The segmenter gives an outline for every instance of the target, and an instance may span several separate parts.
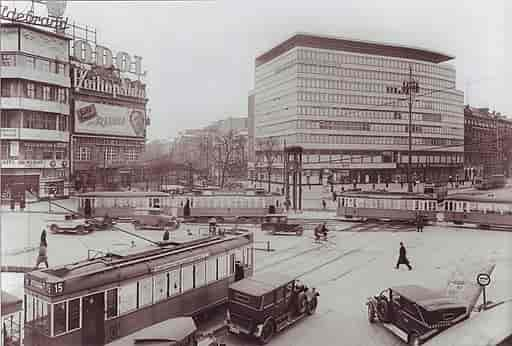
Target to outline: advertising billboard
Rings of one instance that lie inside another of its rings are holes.
[[[144,137],[145,133],[145,113],[143,109],[131,108],[126,107],[79,101],[75,101],[75,131],[79,133],[89,134],[122,136],[133,137]]]

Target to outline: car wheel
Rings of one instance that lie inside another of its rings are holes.
[[[420,339],[418,335],[413,333],[414,334],[409,335],[408,345],[413,346],[419,346],[421,344]]]
[[[315,297],[307,304],[306,313],[309,315],[313,315],[316,311],[316,310],[318,303],[317,298]]]
[[[263,345],[268,343],[272,338],[275,332],[275,325],[273,321],[271,320],[267,320],[263,326],[261,335],[259,339],[261,345],[262,344]]]
[[[81,225],[76,228],[78,234],[82,234],[86,233],[86,231],[83,225]]]
[[[373,305],[374,304],[369,303],[368,306],[368,319],[369,323],[373,323],[375,322],[376,312],[375,314],[375,309]]]
[[[306,296],[303,294],[302,293],[299,297],[297,305],[297,310],[298,314],[304,314],[306,311],[308,304]]]
[[[136,219],[133,223],[133,224],[136,230],[137,229],[141,228],[141,222],[137,220]]]
[[[57,233],[59,229],[57,225],[56,224],[52,224],[50,227],[50,231],[53,233]]]
[[[303,229],[299,228],[300,229],[296,230],[296,235],[298,236],[302,236],[303,232]]]

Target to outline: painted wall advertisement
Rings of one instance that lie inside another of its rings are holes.
[[[75,101],[75,131],[81,133],[104,135],[109,135],[135,137],[144,137],[145,131],[145,114],[144,110],[103,104],[83,102],[84,101]]]

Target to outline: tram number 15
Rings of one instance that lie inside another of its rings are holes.
[[[63,289],[64,283],[62,282],[57,283],[52,285],[48,285],[47,288],[49,294],[59,294],[63,293]]]

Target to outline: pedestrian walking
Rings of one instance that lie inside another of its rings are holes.
[[[45,247],[48,247],[47,240],[46,238],[47,234],[45,229],[43,229],[41,233],[40,240],[41,244],[44,244]]]
[[[412,268],[408,259],[406,255],[406,249],[402,242],[400,242],[399,257],[396,265],[396,269],[399,269],[399,265],[404,264],[410,269],[408,270],[412,270]]]
[[[170,234],[168,229],[166,227],[163,237],[163,241],[169,241],[170,237]]]
[[[326,208],[326,204],[325,200],[322,200],[322,204],[324,211]]]
[[[39,253],[37,259],[36,268],[39,268],[40,263],[44,263],[46,266],[47,269],[49,267],[48,262],[47,252],[47,248],[46,244],[42,241],[40,243],[39,249]]]

